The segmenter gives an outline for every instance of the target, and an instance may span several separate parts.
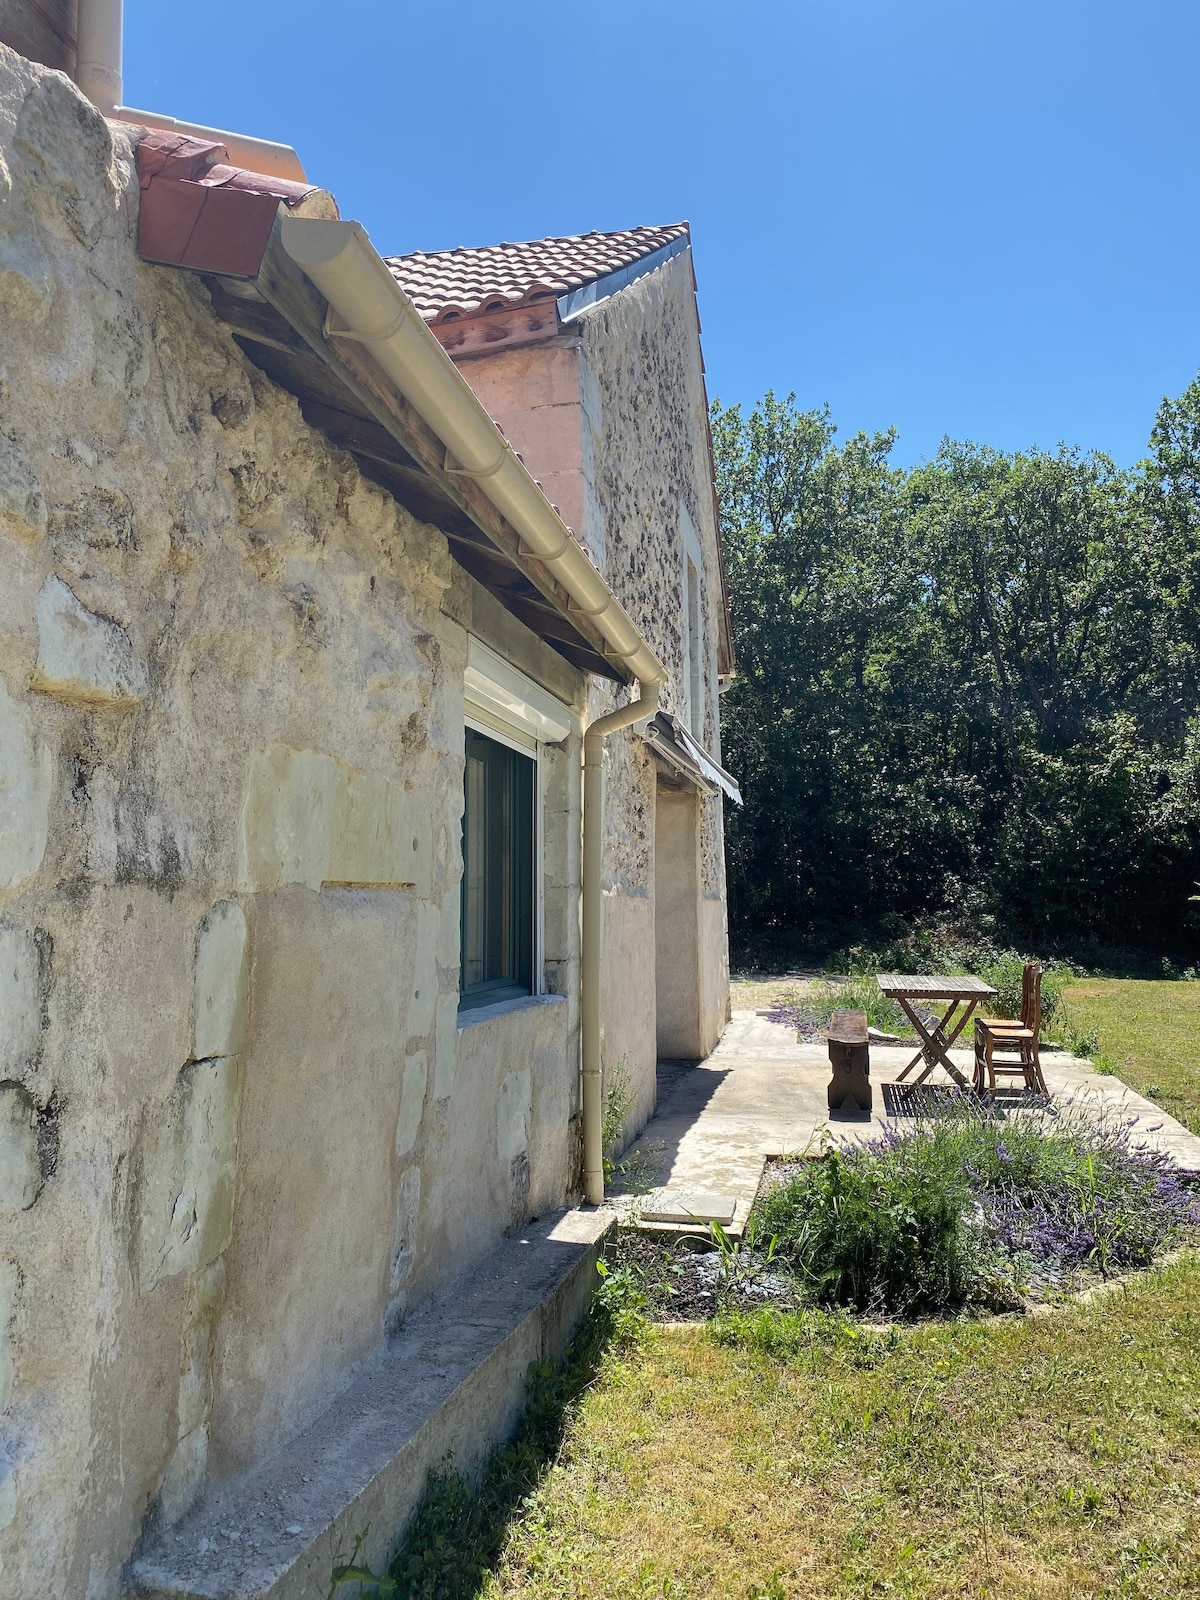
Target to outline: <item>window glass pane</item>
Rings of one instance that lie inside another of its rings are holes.
[[[466,735],[466,758],[463,854],[461,994],[464,1000],[479,1003],[513,993],[532,991],[533,931],[533,834],[534,760],[469,729]]]
[[[484,923],[486,900],[484,873],[487,858],[484,843],[486,776],[485,759],[468,745],[466,762],[464,832],[463,960],[462,985],[466,988],[482,982],[485,976]]]

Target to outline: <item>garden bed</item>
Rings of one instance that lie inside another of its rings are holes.
[[[1073,1108],[1024,1107],[998,1114],[961,1094],[903,1130],[888,1126],[874,1141],[850,1148],[830,1145],[818,1159],[785,1159],[769,1164],[743,1240],[730,1240],[719,1227],[671,1241],[625,1231],[607,1262],[605,1292],[661,1322],[694,1321],[770,1308],[786,1312],[834,1308],[868,1320],[906,1320],[1024,1310],[1061,1299],[1148,1266],[1200,1234],[1198,1192],[1164,1155],[1137,1142],[1132,1122],[1100,1121]]]

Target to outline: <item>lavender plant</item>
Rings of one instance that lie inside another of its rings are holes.
[[[1052,1290],[1087,1270],[1103,1275],[1145,1265],[1200,1219],[1196,1196],[1165,1156],[1137,1140],[1136,1118],[1122,1124],[1069,1105],[1053,1113],[1043,1108],[1020,1108],[1000,1118],[966,1092],[907,1131],[888,1125],[874,1141],[846,1151],[833,1148],[756,1206],[760,1226],[777,1240],[777,1258],[801,1278],[818,1304],[849,1306],[873,1314],[908,1315],[976,1301],[1004,1301],[1020,1289]]]

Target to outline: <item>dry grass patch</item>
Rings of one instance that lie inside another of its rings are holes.
[[[769,1009],[779,1004],[796,1004],[810,989],[813,980],[754,972],[733,974],[730,981],[730,1002],[732,1010],[759,1011]]]
[[[922,1325],[887,1334],[868,1334],[837,1318],[764,1316],[714,1331],[646,1329],[625,1349],[610,1351],[568,1428],[561,1455],[510,1522],[499,1562],[478,1591],[490,1600],[645,1596],[710,1597],[988,1596],[1056,1600],[1200,1594],[1200,1264],[1191,1257],[1092,1305],[1072,1305],[1048,1317]]]

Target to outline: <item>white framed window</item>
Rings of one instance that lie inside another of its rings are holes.
[[[464,688],[466,730],[460,940],[460,1008],[464,1010],[543,991],[544,865],[542,747],[560,741],[570,733],[571,717],[567,706],[478,640],[470,638]]]

